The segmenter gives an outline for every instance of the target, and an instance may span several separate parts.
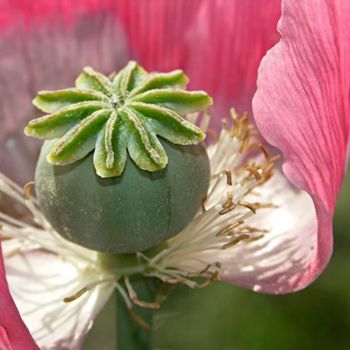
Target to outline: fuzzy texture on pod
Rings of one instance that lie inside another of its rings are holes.
[[[53,141],[45,141],[37,165],[35,179],[36,194],[42,210],[54,228],[66,239],[88,248],[104,252],[119,253],[131,253],[145,250],[158,244],[175,235],[189,223],[199,208],[202,200],[208,190],[210,171],[209,162],[205,147],[201,145],[181,146],[162,140],[161,142],[168,155],[169,163],[165,169],[155,172],[142,171],[130,158],[121,177],[103,178],[96,175],[92,160],[92,153],[76,163],[63,166],[56,166],[48,163],[46,158]]]

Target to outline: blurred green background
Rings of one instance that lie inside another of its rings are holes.
[[[350,349],[350,233],[350,206],[348,198],[350,193],[350,173],[346,179],[338,204],[334,224],[335,249],[330,264],[318,280],[305,290],[291,295],[283,296],[260,295],[222,282],[214,283],[205,289],[191,290],[185,287],[179,287],[174,291],[163,305],[157,316],[156,343],[156,350],[309,350],[327,350],[331,349],[344,350]],[[94,327],[88,336],[83,350],[93,350],[97,349],[110,350],[115,349],[114,320],[115,309],[114,300],[111,300],[96,322]]]

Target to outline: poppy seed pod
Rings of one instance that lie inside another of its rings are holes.
[[[189,223],[200,206],[201,200],[207,192],[209,181],[209,163],[205,147],[201,145],[185,146],[173,145],[165,141],[161,141],[169,159],[166,169],[155,172],[150,172],[139,169],[129,158],[122,176],[110,178],[101,178],[94,171],[91,154],[73,165],[57,166],[47,163],[46,156],[53,141],[45,141],[36,167],[35,188],[41,209],[53,227],[65,238],[88,248],[104,252],[127,253],[141,251],[151,247],[169,238],[177,233]]]
[[[132,60],[123,70],[108,77],[87,66],[77,79],[75,87],[56,91],[40,91],[33,102],[38,108],[49,114],[29,122],[25,130],[26,135],[46,139],[36,169],[36,191],[41,208],[54,228],[66,239],[88,248],[104,252],[121,253],[131,253],[147,249],[173,236],[186,226],[194,216],[207,192],[210,174],[209,162],[205,147],[199,143],[205,139],[205,133],[183,116],[205,109],[213,100],[203,91],[185,91],[189,79],[180,69],[167,73],[149,73]]]

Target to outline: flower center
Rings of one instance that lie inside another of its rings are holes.
[[[204,286],[218,278],[223,266],[227,251],[257,241],[269,233],[266,229],[252,224],[252,220],[257,211],[274,207],[273,203],[266,203],[252,199],[259,189],[273,174],[275,157],[270,157],[269,152],[255,137],[256,133],[249,123],[247,113],[240,118],[232,111],[233,126],[229,128],[226,123],[215,143],[208,147],[208,153],[211,165],[211,180],[207,195],[202,201],[202,207],[190,224],[176,236],[167,241],[160,249],[136,254],[127,259],[121,257],[104,254],[100,256],[93,252],[64,240],[51,227],[37,206],[36,199],[30,195],[31,184],[25,186],[24,191],[0,173],[0,190],[7,195],[29,209],[33,217],[34,224],[27,223],[0,212],[0,226],[3,235],[7,240],[4,252],[5,257],[33,250],[43,249],[85,267],[81,271],[91,268],[96,278],[92,279],[73,295],[66,296],[65,301],[70,302],[75,300],[101,283],[111,283],[121,292],[129,308],[132,302],[145,307],[155,308],[159,305],[144,303],[138,299],[128,278],[136,273],[151,277],[156,277],[170,284],[185,284],[192,288]],[[111,96],[111,103],[119,109],[123,101],[116,96]],[[120,277],[124,279],[126,291],[118,281]],[[11,248],[10,241],[14,243]]]
[[[117,95],[113,95],[110,97],[112,108],[116,110],[117,110],[121,107],[123,106],[124,102],[121,96]]]

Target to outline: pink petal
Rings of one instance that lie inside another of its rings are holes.
[[[22,320],[14,303],[10,294],[5,276],[1,247],[1,239],[0,242],[0,311],[0,350],[35,350],[39,349],[33,340],[26,326]]]
[[[350,4],[347,0],[327,1],[310,0],[301,2],[286,0],[283,4],[283,13],[279,26],[282,37],[280,42],[270,50],[262,62],[259,70],[258,89],[253,101],[253,108],[256,122],[262,134],[269,143],[282,151],[285,160],[283,170],[288,179],[300,189],[308,192],[312,197],[316,211],[319,229],[312,231],[305,229],[301,234],[306,237],[314,233],[317,237],[316,253],[304,269],[300,269],[298,278],[289,289],[296,290],[304,287],[313,281],[326,266],[332,251],[332,220],[336,199],[343,179],[349,132],[350,28]]]
[[[29,1],[16,0],[0,5],[0,47],[2,52],[7,52],[0,64],[2,71],[7,71],[11,79],[5,75],[4,80],[19,89],[16,93],[25,100],[24,110],[19,112],[11,102],[7,102],[5,118],[10,125],[16,125],[17,121],[16,115],[26,115],[30,97],[40,88],[63,86],[70,82],[85,63],[108,72],[120,67],[120,62],[125,60],[125,38],[129,49],[128,58],[134,58],[150,70],[169,70],[182,67],[191,78],[191,87],[207,90],[216,100],[217,120],[233,106],[239,110],[250,109],[251,99],[256,88],[257,69],[261,59],[265,53],[278,39],[276,24],[280,14],[280,0],[272,0],[265,2],[258,0],[243,1],[239,0],[178,0],[174,1],[162,0],[143,1],[137,0],[109,0],[72,2],[67,0],[57,1]],[[122,26],[126,37],[119,31]]]
[[[256,0],[247,1],[233,0],[204,0],[194,1],[180,0],[174,1],[160,0],[146,1],[131,0],[118,2],[117,10],[121,20],[127,32],[132,56],[139,60],[150,70],[168,70],[182,67],[191,79],[191,87],[203,89],[214,97],[219,121],[221,110],[228,114],[228,108],[234,106],[239,110],[250,109],[251,100],[256,88],[257,69],[261,59],[265,53],[278,39],[276,28],[277,21],[280,16],[280,0],[264,1]]]
[[[32,105],[32,100],[38,90],[49,89],[54,89],[72,86],[76,77],[85,65],[91,65],[96,69],[109,73],[121,68],[128,60],[125,36],[120,24],[115,15],[108,10],[106,1],[83,1],[75,2],[63,0],[59,1],[47,1],[43,0],[31,1],[22,0],[6,1],[0,0],[0,72],[0,118],[1,122],[0,135],[0,141],[18,131],[23,134],[22,130],[27,121],[38,113]]]

